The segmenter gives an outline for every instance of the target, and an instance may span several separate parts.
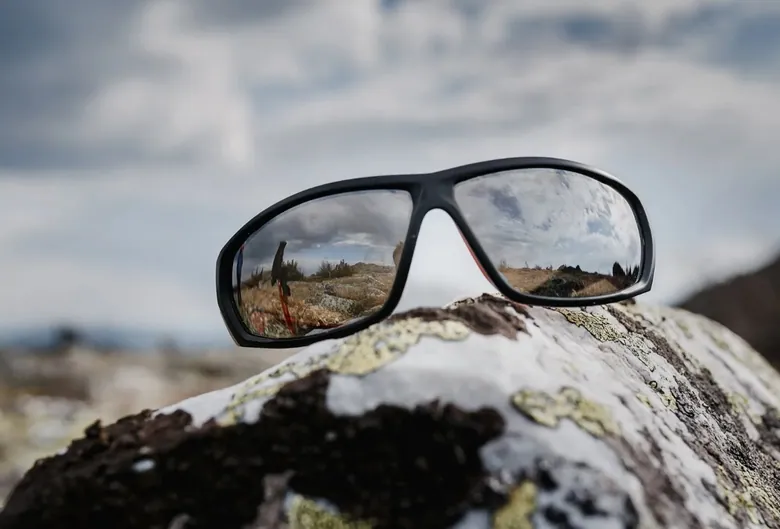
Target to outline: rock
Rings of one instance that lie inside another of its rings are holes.
[[[717,323],[679,309],[629,303],[578,309],[527,307],[487,295],[439,308],[422,308],[400,314],[346,339],[317,343],[274,367],[235,386],[194,397],[154,412],[148,410],[106,426],[94,424],[64,451],[33,466],[11,494],[0,516],[0,529],[69,527],[156,528],[426,528],[698,528],[780,527],[780,375],[744,341]]]
[[[315,304],[332,311],[344,313],[349,313],[353,311],[356,304],[353,300],[342,298],[332,294],[326,291],[320,294],[313,302]]]
[[[247,375],[271,366],[290,354],[237,348],[209,351],[189,351],[185,354],[165,354],[158,351],[113,351],[108,353],[78,346],[56,355],[32,351],[0,352],[0,446],[0,502],[35,461],[64,447],[99,417],[108,423],[147,407],[158,407],[175,403],[186,398],[242,381]]]
[[[680,303],[679,307],[702,315],[721,323],[742,337],[753,347],[765,356],[776,369],[780,369],[780,297],[780,256],[772,262],[750,273],[739,275],[721,283],[711,285],[692,295]]]

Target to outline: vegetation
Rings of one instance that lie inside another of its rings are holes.
[[[385,303],[395,278],[395,267],[360,262],[351,264],[342,259],[338,262],[322,261],[313,273],[306,275],[296,260],[290,259],[283,263],[290,294],[284,300],[292,322],[287,321],[277,287],[271,284],[271,273],[266,269],[255,270],[241,285],[242,316],[251,331],[271,337],[286,337],[305,334],[314,329],[325,329],[339,326],[350,320],[375,313]],[[529,266],[513,268],[503,259],[497,267],[511,287],[523,293],[547,297],[586,297],[610,294],[623,290],[635,282],[638,277],[638,267],[622,266],[615,262],[611,274],[585,271],[578,265],[545,266]]]
[[[282,272],[283,276],[289,281],[299,281],[305,279],[305,273],[301,270],[297,261],[293,259],[282,262]]]
[[[278,290],[270,285],[270,274],[259,281],[254,280],[243,283],[241,288],[242,316],[252,332],[277,337],[287,337],[304,334],[312,330],[335,327],[351,319],[368,315],[378,310],[385,302],[395,276],[393,267],[362,263],[350,264],[343,260],[337,263],[322,262],[316,271],[308,276],[303,276],[298,267],[289,267],[299,279],[289,281],[290,294],[285,302],[293,323],[292,330],[288,327]]]
[[[332,263],[324,259],[315,272],[307,276],[295,259],[291,259],[283,262],[282,269],[288,282],[297,281],[318,281],[349,277],[356,274],[360,263],[352,265],[343,260],[337,263]],[[259,266],[249,274],[248,278],[242,280],[241,285],[241,289],[250,289],[259,287],[266,283],[270,284],[271,276],[271,271]]]
[[[319,279],[333,279],[353,276],[355,273],[355,266],[349,264],[343,259],[338,263],[334,264],[325,260],[322,261],[318,269],[311,277]]]

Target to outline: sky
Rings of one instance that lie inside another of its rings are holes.
[[[705,284],[760,265],[780,252],[780,148],[780,1],[679,0],[633,1],[395,0],[345,2],[341,0],[140,0],[136,2],[8,0],[0,8],[0,275],[0,337],[19,329],[55,323],[128,328],[141,332],[164,332],[182,340],[229,341],[215,302],[214,269],[218,252],[230,236],[255,214],[290,194],[327,181],[380,174],[433,171],[472,162],[508,156],[556,156],[590,164],[614,174],[641,197],[650,218],[658,249],[656,284],[642,300],[669,304]],[[439,210],[426,217],[402,307],[440,303],[487,288],[451,221]]]

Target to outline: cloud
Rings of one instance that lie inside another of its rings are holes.
[[[15,293],[0,302],[0,319],[8,326],[58,317],[78,322],[123,321],[156,328],[209,329],[224,335],[213,295],[214,261],[223,242],[250,217],[288,194],[325,181],[375,174],[430,171],[494,157],[529,155],[560,156],[599,166],[617,175],[638,193],[648,209],[659,249],[656,286],[648,299],[671,300],[706,277],[719,277],[755,262],[777,245],[780,152],[774,144],[779,132],[780,6],[770,2],[664,1],[639,3],[510,1],[344,2],[337,0],[278,2],[160,0],[115,6],[93,0],[73,0],[66,11],[42,9],[37,2],[10,2],[0,17],[0,121],[0,270]],[[461,268],[443,252],[415,262],[414,280],[446,292],[455,279],[425,274],[423,266],[473,272],[470,260]],[[127,294],[126,284],[152,284],[144,299]],[[453,244],[462,244],[451,224],[441,222],[437,229],[454,232]],[[90,285],[90,276],[98,287],[75,294],[72,285]]]
[[[113,81],[118,72],[135,70],[150,72],[148,64],[138,60],[137,49],[125,46],[132,21],[145,4],[141,2],[113,6],[96,0],[75,0],[66,11],[51,8],[38,1],[26,2],[13,0],[4,4],[0,18],[0,62],[4,63],[0,77],[0,118],[4,124],[0,133],[0,163],[6,168],[23,170],[89,166],[97,164],[105,166],[137,158],[142,152],[136,144],[121,145],[103,140],[99,146],[83,143],[83,116],[93,97]]]

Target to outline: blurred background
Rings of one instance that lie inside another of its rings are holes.
[[[0,6],[0,334],[0,496],[36,458],[56,450],[98,417],[107,422],[145,407],[156,407],[244,379],[290,353],[240,350],[231,344],[215,303],[214,266],[220,248],[244,222],[272,203],[306,187],[338,179],[386,173],[430,171],[491,158],[532,155],[565,157],[600,167],[618,176],[642,198],[650,216],[658,247],[656,283],[644,302],[681,305],[723,321],[780,366],[780,148],[780,2],[683,1],[465,0],[150,0],[134,2],[7,0]],[[401,309],[420,304],[437,305],[488,287],[462,244],[455,255],[436,250],[460,237],[447,215],[435,211],[427,217]]]

